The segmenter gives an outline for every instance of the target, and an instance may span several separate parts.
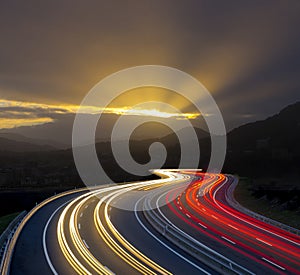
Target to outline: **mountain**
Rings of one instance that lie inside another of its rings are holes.
[[[285,108],[279,113],[264,120],[246,124],[235,129],[228,133],[227,137],[228,141],[228,153],[237,153],[254,152],[261,149],[269,150],[276,154],[276,150],[281,152],[281,154],[287,154],[299,151],[300,129],[300,101]],[[7,144],[9,139],[13,145],[13,141],[18,142],[18,149],[14,149],[13,146],[1,147],[7,150],[11,149],[16,151],[20,150],[20,143],[27,143],[28,147],[38,151],[42,150],[71,148],[72,128],[74,117],[70,115],[63,119],[42,125],[20,127],[12,129],[0,130],[0,137],[7,140],[1,142]],[[168,127],[157,122],[148,122],[137,127],[131,136],[131,140],[135,140],[139,147],[143,147],[143,144],[148,144],[152,141],[158,141],[163,143],[167,146],[172,146],[178,142],[177,135]],[[96,138],[96,143],[108,142],[113,128],[120,116],[114,115],[106,115],[103,119],[101,127],[97,127]],[[176,133],[182,137],[180,143],[188,143],[192,139],[186,128],[182,128]],[[198,127],[194,127],[198,140],[208,140],[210,134]],[[141,117],[128,117],[126,126],[136,122],[142,119]],[[125,135],[118,136],[119,141],[126,140]],[[38,145],[34,149],[32,145]],[[29,150],[24,148],[28,152]]]
[[[33,152],[52,151],[57,149],[48,145],[38,145],[26,142],[17,141],[5,138],[0,137],[0,151],[19,152]]]
[[[231,131],[228,135],[228,145],[231,150],[251,150],[273,148],[271,149],[280,148],[284,148],[291,151],[295,150],[299,150],[300,130],[300,102],[288,106],[278,113],[264,120],[246,124]]]
[[[62,149],[66,149],[72,147],[72,132],[74,119],[74,115],[66,115],[52,122],[40,125],[28,126],[23,126],[10,129],[0,129],[0,136],[3,134],[9,134],[20,135],[39,142],[33,142],[38,145],[47,144]],[[126,130],[132,128],[130,126],[139,125],[132,134],[132,138],[138,140],[153,138],[160,138],[167,135],[171,132],[170,128],[160,124],[159,122],[169,122],[171,121],[161,118],[156,118],[157,122],[151,122],[143,123],[144,117],[140,116],[126,116],[120,127],[122,133],[118,136],[118,140],[122,140],[126,139]],[[111,114],[104,114],[101,118],[101,123],[98,124],[96,135],[96,142],[105,142],[110,140],[112,131],[117,121],[120,117],[119,115]],[[95,115],[85,114],[87,123],[93,120]],[[181,121],[173,119],[170,124],[175,123],[180,125]],[[7,136],[10,139],[19,140],[14,137]]]
[[[63,118],[52,122],[39,125],[27,126],[16,127],[11,129],[0,129],[0,134],[14,134],[14,136],[8,137],[14,140],[16,136],[20,135],[30,139],[35,140],[35,144],[41,145],[41,143],[50,145],[55,147],[62,148],[67,148],[71,146],[72,127],[74,118],[75,117],[67,115]]]
[[[54,149],[62,149],[66,147],[66,145],[49,139],[40,139],[30,138],[20,134],[3,132],[4,133],[0,133],[0,138],[3,138],[8,139],[12,141],[23,142],[30,143],[34,145],[36,145],[45,146],[50,148],[51,147]]]
[[[227,137],[228,141],[227,154],[224,169],[231,173],[236,173],[255,177],[270,176],[279,178],[289,174],[295,175],[299,174],[300,160],[300,102],[288,106],[278,113],[264,120],[251,123],[241,126],[231,131]]]
[[[182,128],[184,129],[180,129],[177,133],[172,133],[167,135],[160,139],[161,142],[171,145],[178,141],[177,135],[181,137],[183,139],[179,142],[187,143],[191,141],[191,137],[187,128]],[[211,137],[210,136],[210,134],[204,130],[197,127],[194,127],[194,130],[196,134],[198,140],[199,140]]]
[[[269,177],[275,177],[279,180],[286,180],[286,175],[299,175],[300,159],[300,102],[287,107],[277,114],[264,120],[244,125],[235,129],[228,134],[228,148],[223,173],[235,173],[252,178]],[[72,149],[52,151],[44,151],[52,148],[36,145],[29,142],[23,142],[0,138],[0,171],[0,186],[15,186],[24,184],[24,177],[31,179],[31,185],[47,184],[55,186],[59,184],[64,185],[81,182],[74,163]],[[149,146],[154,142],[163,142],[168,153],[166,162],[164,167],[169,168],[177,167],[181,158],[181,148],[175,133],[170,134],[160,137],[155,134],[156,138],[139,140],[135,139],[130,141],[130,152],[135,160],[140,163],[146,163],[150,161]],[[117,163],[109,142],[98,142],[96,146],[100,161],[106,172],[115,182],[136,180],[139,178],[127,173]],[[201,158],[199,167],[206,169],[210,157],[210,139],[209,134],[199,128],[195,128],[199,139]],[[183,128],[181,144],[190,141],[187,129]],[[121,145],[127,146],[124,141],[120,141]],[[13,152],[26,152],[21,154]]]

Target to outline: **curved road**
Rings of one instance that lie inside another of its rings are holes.
[[[144,214],[145,201],[147,201],[155,213],[161,217],[168,226],[181,231],[197,244],[212,254],[229,262],[231,267],[236,266],[246,274],[300,274],[300,237],[252,218],[232,208],[229,203],[227,194],[234,177],[227,175],[205,174],[198,171],[156,170],[157,174],[163,176],[163,179],[122,185],[109,185],[91,190],[77,190],[52,198],[31,212],[29,217],[22,223],[14,238],[6,260],[10,274],[158,274],[218,274],[209,262],[203,263],[177,246],[176,242],[167,239],[155,229]]]

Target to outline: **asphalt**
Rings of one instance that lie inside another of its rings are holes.
[[[263,256],[276,259],[275,250],[264,243],[254,242],[247,235],[254,227],[222,211],[223,219],[219,220],[206,216],[204,211],[202,215],[192,209],[188,204],[184,195],[180,198],[186,210],[203,223],[208,228],[204,228],[192,219],[185,215],[185,211],[179,211],[175,199],[182,191],[174,192],[174,185],[169,191],[174,194],[168,206],[162,206],[160,209],[164,215],[170,221],[189,235],[203,244],[226,257],[232,261],[257,274],[270,274],[283,273],[280,269],[261,259]],[[216,194],[216,200],[225,206],[230,207],[225,197],[226,188],[229,186],[231,178],[227,184]],[[222,221],[226,219],[237,222],[242,225],[246,226],[248,230],[244,232],[230,228],[227,224]],[[171,193],[158,191],[152,200],[153,208],[159,199],[161,205],[167,200],[166,196]],[[286,264],[287,267],[291,267],[295,270],[299,269],[299,264],[295,265],[287,254],[287,258],[280,258],[279,260]],[[208,212],[212,208],[211,204],[207,200],[203,199],[202,204]],[[234,245],[223,238],[224,236],[234,240]],[[285,270],[284,274],[293,274],[292,271]],[[258,233],[264,231],[255,228]]]
[[[10,274],[17,275],[27,275],[53,274],[45,256],[43,244],[43,235],[45,228],[48,222],[46,234],[46,244],[50,262],[57,274],[76,274],[70,265],[64,257],[59,247],[56,231],[59,217],[63,210],[66,203],[84,192],[65,196],[57,199],[47,204],[40,209],[28,220],[19,236],[16,244],[11,262]],[[194,267],[157,241],[155,238],[145,231],[138,221],[133,211],[128,211],[112,207],[110,215],[112,221],[115,226],[124,237],[141,252],[174,274],[202,274],[201,269]],[[92,253],[100,262],[111,270],[114,274],[137,274],[139,273],[115,254],[111,250],[100,237],[93,223],[93,217],[94,209],[99,199],[95,197],[88,200],[78,215],[78,223],[80,223],[80,235],[87,245]],[[197,261],[165,239],[152,228],[143,217],[142,213],[138,213],[140,218],[152,234],[163,241],[166,245],[196,265],[208,271],[212,274],[216,274],[212,269]],[[130,191],[122,199],[132,201],[138,201],[143,193],[134,191]],[[72,250],[79,259],[80,255],[76,253],[75,247],[72,247],[72,242],[69,242]],[[65,218],[68,220],[72,207]],[[67,224],[64,231],[68,231]],[[71,237],[66,233],[67,239]]]
[[[17,275],[42,275],[53,274],[48,264],[44,254],[43,243],[43,233],[46,225],[53,212],[66,202],[78,196],[78,194],[83,192],[64,196],[57,199],[47,204],[37,211],[26,223],[17,240],[12,257],[10,267],[10,274]],[[53,233],[48,237],[50,242],[55,242],[56,239]],[[64,262],[64,266],[68,266],[67,262],[59,255],[54,257],[59,257],[60,261]],[[66,269],[64,274],[72,274],[70,269]]]
[[[196,259],[166,239],[153,228],[145,218],[142,211],[134,211],[134,206],[143,203],[142,198],[150,194],[152,207],[156,209],[156,202],[160,205],[160,210],[166,219],[203,244],[234,262],[257,274],[275,274],[281,272],[277,268],[263,261],[261,255],[273,252],[269,247],[255,243],[246,238],[241,232],[231,229],[223,222],[201,214],[189,206],[185,196],[180,197],[184,208],[207,226],[202,227],[192,219],[188,217],[184,211],[179,211],[176,198],[187,186],[182,183],[163,186],[159,188],[148,190],[132,190],[120,195],[113,199],[109,208],[109,219],[121,235],[140,252],[173,274],[217,274],[211,268]],[[23,228],[17,240],[11,260],[10,274],[17,275],[27,275],[67,274],[76,274],[60,249],[57,236],[57,227],[59,218],[67,203],[88,191],[77,191],[79,192],[60,197],[46,204],[32,215]],[[136,270],[117,255],[112,250],[100,236],[94,222],[94,209],[99,201],[99,197],[93,196],[86,201],[76,214],[78,231],[88,249],[99,262],[115,274],[139,274]],[[84,262],[83,256],[78,252],[71,239],[69,224],[70,217],[75,205],[68,210],[65,217],[64,230],[71,250],[80,261]],[[225,206],[229,206],[225,196],[226,190],[230,183],[230,176],[229,181],[216,195],[216,199]],[[100,210],[100,219],[108,233],[110,229],[106,223],[103,204]],[[224,218],[243,224],[241,220],[223,212]],[[212,205],[209,201],[203,199],[203,205],[208,211],[216,209],[211,209]],[[122,243],[110,231],[110,235],[115,242],[122,247]],[[120,205],[131,205],[131,210],[125,210],[116,206]],[[224,237],[234,237],[235,243],[228,242]],[[90,266],[86,266],[90,273],[95,274],[95,272]],[[45,239],[46,249],[43,243],[43,235],[45,231]],[[287,258],[287,264],[291,264]],[[134,258],[138,260],[135,254]]]

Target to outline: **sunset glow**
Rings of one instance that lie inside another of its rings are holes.
[[[195,119],[201,115],[200,113],[179,113],[163,111],[153,108],[146,109],[142,108],[131,108],[130,106],[118,107],[109,107],[105,108],[103,107],[89,106],[67,105],[50,105],[31,102],[13,101],[0,99],[0,108],[1,112],[0,119],[0,128],[2,129],[43,124],[55,121],[60,115],[73,114],[77,112],[85,114],[96,114],[101,112],[105,114],[110,114],[132,116],[146,116],[157,117],[167,119]]]
[[[53,122],[53,119],[49,118],[31,118],[25,119],[27,118],[14,119],[10,119],[0,118],[0,129],[9,129],[18,127],[23,126],[30,126],[39,125],[47,123]]]

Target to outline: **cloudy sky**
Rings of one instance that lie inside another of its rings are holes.
[[[71,0],[31,1],[0,1],[0,31],[1,35],[0,56],[0,128],[53,121],[73,112],[86,94],[95,84],[105,77],[119,70],[132,66],[151,64],[171,66],[186,72],[197,78],[212,94],[223,114],[226,126],[229,129],[246,122],[261,119],[280,111],[283,107],[300,100],[300,0],[220,1],[139,1],[77,1]]]

